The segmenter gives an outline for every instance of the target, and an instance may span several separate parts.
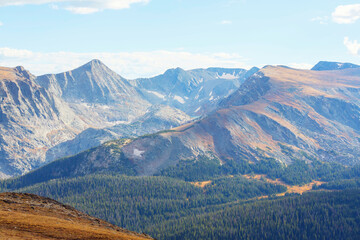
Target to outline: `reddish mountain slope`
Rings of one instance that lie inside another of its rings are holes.
[[[198,122],[177,128],[172,131],[138,139],[126,145],[122,149],[128,159],[136,165],[139,174],[150,175],[177,162],[182,159],[187,159],[202,155],[217,156],[223,163],[228,159],[244,159],[250,161],[255,161],[265,157],[272,157],[287,163],[291,162],[295,158],[309,160],[313,158],[319,158],[326,161],[334,161],[350,164],[358,161],[360,154],[359,146],[360,142],[360,68],[335,71],[315,71],[297,70],[284,67],[278,67],[268,66],[250,78],[233,94],[221,103],[221,108]]]
[[[41,197],[31,194],[7,193],[2,193],[0,196],[0,238],[3,239],[77,239],[117,239],[129,240],[152,239],[148,236],[131,232],[115,226],[104,221],[90,216],[78,211],[71,207],[67,206],[48,198]]]

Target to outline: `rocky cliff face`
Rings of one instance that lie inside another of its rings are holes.
[[[34,82],[35,77],[21,67],[14,68],[0,68],[0,127],[1,131],[0,136],[1,141],[0,148],[0,177],[5,177],[25,172],[45,161],[45,153],[48,148],[65,140],[72,138],[78,133],[87,127],[84,121],[77,116],[62,100],[51,94],[45,89]]]

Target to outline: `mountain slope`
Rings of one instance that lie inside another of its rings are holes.
[[[0,127],[1,131],[0,136],[0,178],[23,173],[44,162],[45,154],[47,149],[61,142],[72,138],[87,127],[87,124],[72,111],[61,99],[54,96],[45,89],[35,83],[35,77],[22,67],[10,68],[6,68],[0,67]]]
[[[212,153],[224,162],[228,159],[245,159],[249,161],[254,161],[262,157],[271,157],[289,163],[294,158],[307,159],[318,156],[321,160],[340,162],[350,164],[358,161],[359,153],[358,145],[360,140],[359,136],[360,116],[360,69],[348,69],[335,72],[317,72],[269,66],[263,69],[245,82],[235,93],[221,103],[222,108],[199,121],[176,129],[172,132],[160,134],[151,138],[142,138],[123,147],[124,155],[138,165],[142,174],[151,174],[173,162],[204,154]],[[134,154],[135,150],[142,152],[141,156]],[[156,166],[152,170],[145,166]]]
[[[244,69],[231,69],[219,68],[197,69],[186,71],[180,68],[166,70],[164,74],[151,78],[136,79],[130,82],[138,88],[139,88],[145,98],[150,102],[156,104],[165,104],[179,109],[192,116],[199,116],[205,114],[214,109],[218,101],[235,91],[246,78],[250,76],[258,70],[257,68],[253,68],[248,71]]]
[[[311,70],[320,71],[334,70],[338,70],[352,68],[360,68],[360,65],[356,65],[351,63],[330,62],[326,61],[321,61],[315,65]]]
[[[89,128],[79,134],[73,139],[61,143],[48,150],[46,154],[46,158],[48,162],[68,156],[77,154],[88,149],[99,146],[108,141],[123,138],[135,137],[160,131],[169,129],[189,122],[192,118],[180,110],[166,106],[160,105],[150,107],[144,115],[136,119],[132,123],[126,124],[118,124],[111,127],[100,129]]]
[[[302,159],[308,161],[315,158],[324,161],[333,161],[345,164],[352,164],[357,163],[360,155],[358,146],[360,139],[360,69],[348,69],[330,72],[320,72],[268,66],[247,80],[239,89],[220,104],[222,108],[199,121],[177,128],[172,131],[138,139],[122,147],[125,158],[136,165],[138,174],[143,175],[151,175],[183,159],[190,159],[201,155],[214,156],[224,163],[231,159],[237,161],[241,160],[252,161],[270,157],[289,164],[295,159]]]
[[[78,211],[71,207],[67,206],[48,198],[41,197],[31,194],[7,193],[0,193],[0,237],[3,239],[122,239],[126,240],[131,239],[135,240],[139,239],[153,239],[147,236],[128,231],[110,224],[102,220],[90,216]]]

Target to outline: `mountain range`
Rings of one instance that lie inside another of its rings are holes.
[[[127,80],[114,72],[98,60],[93,60],[86,64],[69,72],[37,76],[33,75],[22,67],[10,68],[0,67],[1,100],[0,107],[0,126],[1,130],[0,139],[0,178],[7,178],[25,173],[55,159],[76,154],[89,148],[95,147],[107,141],[123,137],[134,137],[168,129],[188,122],[195,118],[212,110],[216,107],[216,103],[237,89],[247,76],[258,70],[254,68],[249,71],[242,69],[224,69],[220,68],[200,69],[187,71],[180,69],[172,69],[157,77],[148,79]],[[161,96],[167,92],[167,97],[155,100]]]
[[[360,142],[360,68],[350,68],[326,71],[301,70],[280,66],[267,66],[250,76],[234,93],[219,102],[217,110],[211,112],[199,119],[169,130],[136,138],[125,138],[107,143],[74,156],[54,162],[32,173],[33,176],[44,176],[48,179],[56,178],[66,171],[66,176],[80,176],[100,172],[119,172],[132,175],[156,175],[169,168],[183,165],[187,162],[196,162],[203,158],[215,160],[219,166],[229,164],[233,162],[240,164],[244,162],[253,164],[263,160],[274,159],[285,166],[299,160],[309,163],[316,161],[340,164],[346,166],[358,164],[360,153],[358,146]]]
[[[191,116],[200,116],[210,111],[215,109],[218,102],[232,93],[250,76],[259,70],[259,69],[255,67],[247,71],[244,69],[229,69],[219,68],[197,69],[186,71],[180,68],[167,70],[164,74],[152,78],[138,79],[131,81],[133,85],[139,88],[141,92],[150,103],[157,104],[163,104],[177,108],[185,112]]]
[[[236,92],[220,102],[218,110],[212,112],[202,119],[174,129],[171,131],[137,139],[130,142],[121,148],[126,159],[135,164],[139,175],[151,175],[182,160],[192,159],[203,155],[217,158],[220,164],[225,164],[229,160],[256,162],[265,158],[272,158],[289,165],[295,158],[310,162],[314,159],[330,162],[336,162],[348,165],[358,163],[360,154],[358,146],[360,141],[360,68],[352,68],[335,71],[320,71],[298,70],[285,67],[267,66],[247,79]]]

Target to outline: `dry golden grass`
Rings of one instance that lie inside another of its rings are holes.
[[[0,239],[126,239],[130,240],[145,239],[151,239],[150,237],[122,229],[99,219],[91,217],[68,206],[59,203],[53,200],[39,197],[35,195],[11,193],[0,194]]]
[[[4,79],[9,80],[11,80],[12,81],[17,79],[17,77],[13,69],[12,68],[0,67],[0,80]]]
[[[360,77],[355,75],[351,76],[352,75],[343,76],[348,70],[340,71],[319,71],[301,70],[286,68],[278,66],[269,66],[261,70],[264,74],[279,84],[284,83],[287,88],[289,85],[309,85],[313,86],[334,87],[360,87]]]
[[[191,184],[197,187],[203,188],[208,185],[212,183],[212,181],[205,181],[201,182],[191,182]]]
[[[325,182],[316,181],[312,181],[311,183],[304,185],[295,185],[293,186],[289,185],[278,179],[274,180],[267,177],[266,175],[262,174],[256,174],[254,175],[243,175],[245,178],[250,179],[254,179],[258,180],[263,179],[267,182],[269,183],[281,185],[285,186],[287,189],[287,191],[286,192],[277,194],[277,196],[283,196],[287,193],[293,193],[302,194],[305,192],[312,190],[312,187],[315,185],[320,185],[324,183]],[[259,198],[258,199],[266,198],[269,196],[262,196]]]

